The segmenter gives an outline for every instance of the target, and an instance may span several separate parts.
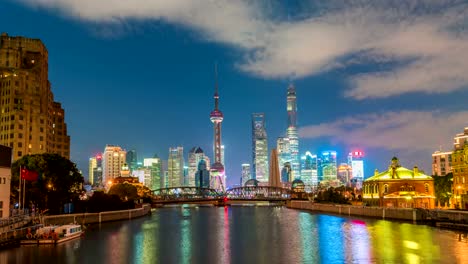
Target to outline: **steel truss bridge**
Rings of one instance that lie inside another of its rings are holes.
[[[175,187],[158,189],[153,191],[152,201],[154,205],[158,205],[184,203],[205,203],[219,205],[223,205],[228,204],[232,201],[285,201],[291,198],[292,191],[289,189],[279,187],[263,186],[247,186],[245,187],[238,187],[230,189],[224,192],[221,192],[210,188],[188,187]]]

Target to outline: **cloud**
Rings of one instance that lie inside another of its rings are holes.
[[[353,99],[382,98],[411,92],[446,93],[468,87],[468,51],[468,34],[465,28],[468,21],[468,3],[455,0],[427,1],[420,0],[396,1],[363,0],[359,1],[329,1],[325,4],[317,1],[311,1],[301,5],[297,16],[287,19],[285,8],[281,8],[281,2],[269,5],[264,2],[243,0],[209,0],[203,1],[181,0],[43,0],[19,0],[30,6],[53,9],[78,19],[95,23],[120,23],[127,20],[158,20],[187,27],[197,31],[204,40],[227,44],[240,49],[244,56],[237,63],[240,70],[265,78],[303,77],[338,68],[345,69],[359,63],[369,65],[370,71],[349,76],[349,89],[344,95]]]
[[[403,112],[391,112],[380,114],[368,114],[364,115],[347,117],[333,122],[316,125],[307,126],[300,129],[300,138],[328,138],[348,146],[353,147],[357,146],[367,148],[391,150],[412,151],[426,151],[430,154],[441,146],[446,150],[453,149],[452,140],[455,135],[463,131],[463,125],[468,126],[468,111],[450,113],[437,111],[429,112],[405,111]]]

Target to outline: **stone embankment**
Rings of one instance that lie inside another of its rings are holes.
[[[384,219],[391,219],[416,222],[450,223],[453,225],[460,225],[461,227],[468,224],[468,211],[442,210],[437,209],[431,210],[419,208],[392,208],[372,207],[347,205],[314,203],[310,201],[296,201],[292,200],[286,204],[289,208],[307,210],[350,216],[357,216],[370,217]]]
[[[73,223],[82,224],[89,224],[107,222],[114,221],[131,219],[140,217],[151,213],[151,206],[148,204],[144,204],[141,208],[126,210],[116,211],[112,211],[96,213],[88,213],[72,214],[60,215],[44,216],[41,222],[45,225],[60,225]]]

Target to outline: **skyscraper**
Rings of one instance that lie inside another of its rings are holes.
[[[145,158],[143,161],[143,166],[148,169],[149,169],[149,175],[145,177],[144,185],[153,190],[163,188],[163,184],[162,181],[163,177],[162,160],[158,157],[159,156],[155,154],[153,158]]]
[[[348,165],[351,166],[352,170],[351,177],[351,185],[359,189],[363,187],[362,186],[364,179],[364,160],[363,162],[364,153],[361,151],[353,151],[349,153],[348,158]]]
[[[242,186],[244,186],[247,181],[251,179],[251,169],[250,164],[242,164],[241,185]]]
[[[268,153],[268,146],[266,129],[265,120],[265,113],[253,113],[252,116],[252,137],[253,159],[253,179],[257,180],[261,183],[268,183],[269,172]]]
[[[130,169],[132,171],[136,169],[137,169],[138,165],[137,164],[137,154],[136,150],[131,150],[127,152],[126,157],[126,162]]]
[[[432,175],[442,176],[446,176],[447,174],[452,172],[452,151],[446,152],[437,151],[432,154]]]
[[[41,40],[21,37],[11,37],[3,32],[0,37],[0,82],[1,96],[6,100],[0,100],[0,144],[13,148],[13,161],[29,154],[56,153],[66,158],[70,158],[70,138],[67,132],[67,126],[65,122],[65,113],[60,103],[55,102],[48,76],[48,52]]]
[[[195,174],[195,186],[198,187],[205,188],[209,188],[210,186],[210,173],[208,167],[207,168],[208,162],[203,159],[201,159],[198,164],[196,173]]]
[[[184,185],[184,164],[183,147],[176,147],[174,148],[170,148],[169,150],[168,169],[168,187],[179,187]]]
[[[222,144],[221,137],[221,124],[223,120],[223,113],[219,109],[219,98],[218,89],[217,72],[217,68],[215,68],[216,72],[215,73],[216,77],[215,84],[215,89],[214,98],[215,106],[214,110],[210,114],[210,119],[213,124],[214,128],[214,162],[211,167],[212,173],[212,187],[216,189],[220,189],[224,190],[225,183],[224,174],[225,170],[222,161],[222,157],[221,148]]]
[[[121,147],[113,145],[106,145],[103,155],[103,162],[102,160],[103,168],[103,184],[108,185],[112,184],[113,179],[120,176],[120,172],[126,160],[126,151],[121,148]]]
[[[311,152],[307,151],[304,156],[301,157],[301,175],[300,179],[303,181],[306,186],[311,187],[315,187],[317,184],[317,160],[316,155],[312,155]]]
[[[285,163],[291,161],[290,149],[289,138],[287,137],[278,137],[277,142],[277,149],[278,153],[279,163],[280,168],[284,167]]]
[[[94,183],[94,171],[97,167],[97,161],[96,157],[91,157],[89,160],[88,180],[88,181],[92,186]]]
[[[282,187],[281,179],[280,178],[280,169],[278,163],[278,155],[276,149],[272,149],[271,154],[269,168],[269,181],[268,185],[270,186],[277,187]]]
[[[288,120],[287,137],[289,140],[289,150],[291,162],[292,175],[294,179],[300,178],[300,170],[299,147],[299,142],[297,126],[297,112],[296,93],[294,85],[290,84],[288,88],[287,97],[287,106]]]
[[[321,168],[324,182],[325,181],[332,181],[337,179],[337,153],[334,151],[323,151],[321,157]]]
[[[206,156],[202,149],[199,147],[194,147],[189,151],[188,164],[188,186],[195,186],[196,181],[195,177],[198,170],[200,160],[205,160],[206,164],[207,170],[210,170],[210,160],[208,156]]]

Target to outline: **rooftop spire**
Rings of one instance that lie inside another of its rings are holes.
[[[218,77],[217,62],[215,62],[215,70],[214,68],[215,72],[215,91],[214,95],[215,103],[215,110],[218,110],[219,103],[218,86]]]

